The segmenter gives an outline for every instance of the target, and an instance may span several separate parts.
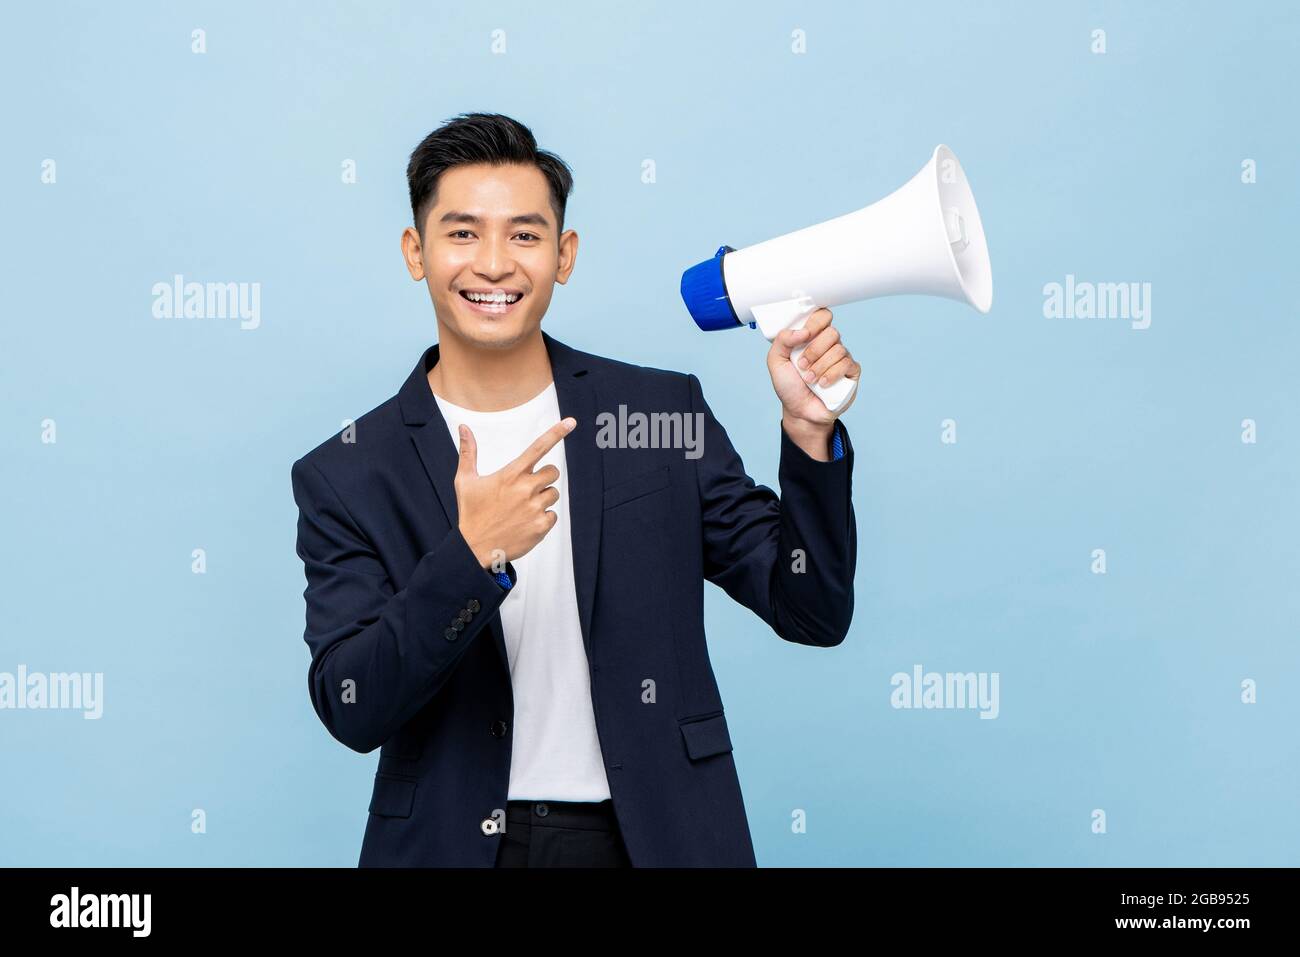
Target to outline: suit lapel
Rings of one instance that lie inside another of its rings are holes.
[[[597,445],[595,418],[599,404],[595,369],[587,363],[588,357],[542,332],[552,369],[561,418],[573,416],[578,426],[563,440],[569,492],[569,510],[576,595],[584,645],[591,660],[591,628],[601,527],[604,477]],[[399,392],[398,399],[404,421],[450,527],[458,525],[458,512],[453,482],[460,453],[428,383],[427,373],[438,362],[438,344],[428,347]],[[508,657],[498,615],[491,621],[496,645],[503,662],[508,667]]]
[[[563,440],[567,477],[575,590],[583,639],[589,663],[592,659],[591,629],[601,531],[604,479],[601,459],[597,445],[595,420],[600,403],[598,388],[598,374],[583,361],[583,355],[543,334],[551,353],[561,418],[572,416],[578,424]]]

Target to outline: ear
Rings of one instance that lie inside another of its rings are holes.
[[[580,238],[575,230],[570,229],[563,232],[559,240],[559,248],[558,265],[556,277],[556,282],[562,284],[566,283],[576,264],[576,257]]]
[[[416,281],[422,280],[425,276],[422,255],[422,244],[417,230],[413,226],[409,226],[404,229],[401,238],[401,247],[404,260],[411,278]]]

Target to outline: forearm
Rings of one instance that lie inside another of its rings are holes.
[[[380,746],[436,694],[499,605],[505,593],[482,567],[457,530],[421,559],[405,588],[391,596],[375,617],[340,625],[338,611],[309,616],[308,641],[314,653],[309,686],[315,711],[334,737],[351,748],[364,754]],[[479,607],[457,628],[452,627],[471,597]]]
[[[694,375],[687,375],[691,410],[703,412],[705,455],[695,465],[700,489],[704,577],[755,613],[786,641],[826,647],[842,642],[852,616],[852,587],[856,561],[856,530],[851,501],[853,447],[846,427],[837,419],[840,457],[832,455],[830,430],[808,429],[797,420],[783,421],[780,430],[779,495],[769,487],[755,484],[727,435],[710,410]]]
[[[839,644],[847,632],[853,612],[853,585],[856,566],[856,523],[851,500],[852,457],[850,445],[838,460],[830,452],[832,425],[826,432],[800,436],[814,445],[808,449],[783,424],[784,435],[780,465],[781,504],[778,555],[772,575],[771,604],[775,630],[788,640],[821,646]],[[847,444],[847,431],[840,433]]]

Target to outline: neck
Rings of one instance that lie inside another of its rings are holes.
[[[518,406],[540,394],[553,379],[549,358],[539,326],[529,335],[507,348],[484,348],[455,334],[439,322],[439,360],[427,374],[429,385],[434,394],[455,405],[476,411],[500,411]]]

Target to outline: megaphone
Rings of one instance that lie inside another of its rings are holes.
[[[903,186],[882,199],[856,211],[738,250],[724,244],[713,257],[686,269],[681,280],[681,296],[699,328],[708,331],[743,327],[758,328],[769,342],[785,329],[799,329],[816,309],[872,298],[908,294],[939,296],[967,303],[983,314],[988,312],[992,301],[992,275],[985,236],[973,194],[955,154],[946,146],[938,145],[924,167]],[[844,377],[826,388],[815,382],[808,387],[836,414],[849,403],[858,382]],[[792,349],[792,362],[797,362],[807,344]]]

